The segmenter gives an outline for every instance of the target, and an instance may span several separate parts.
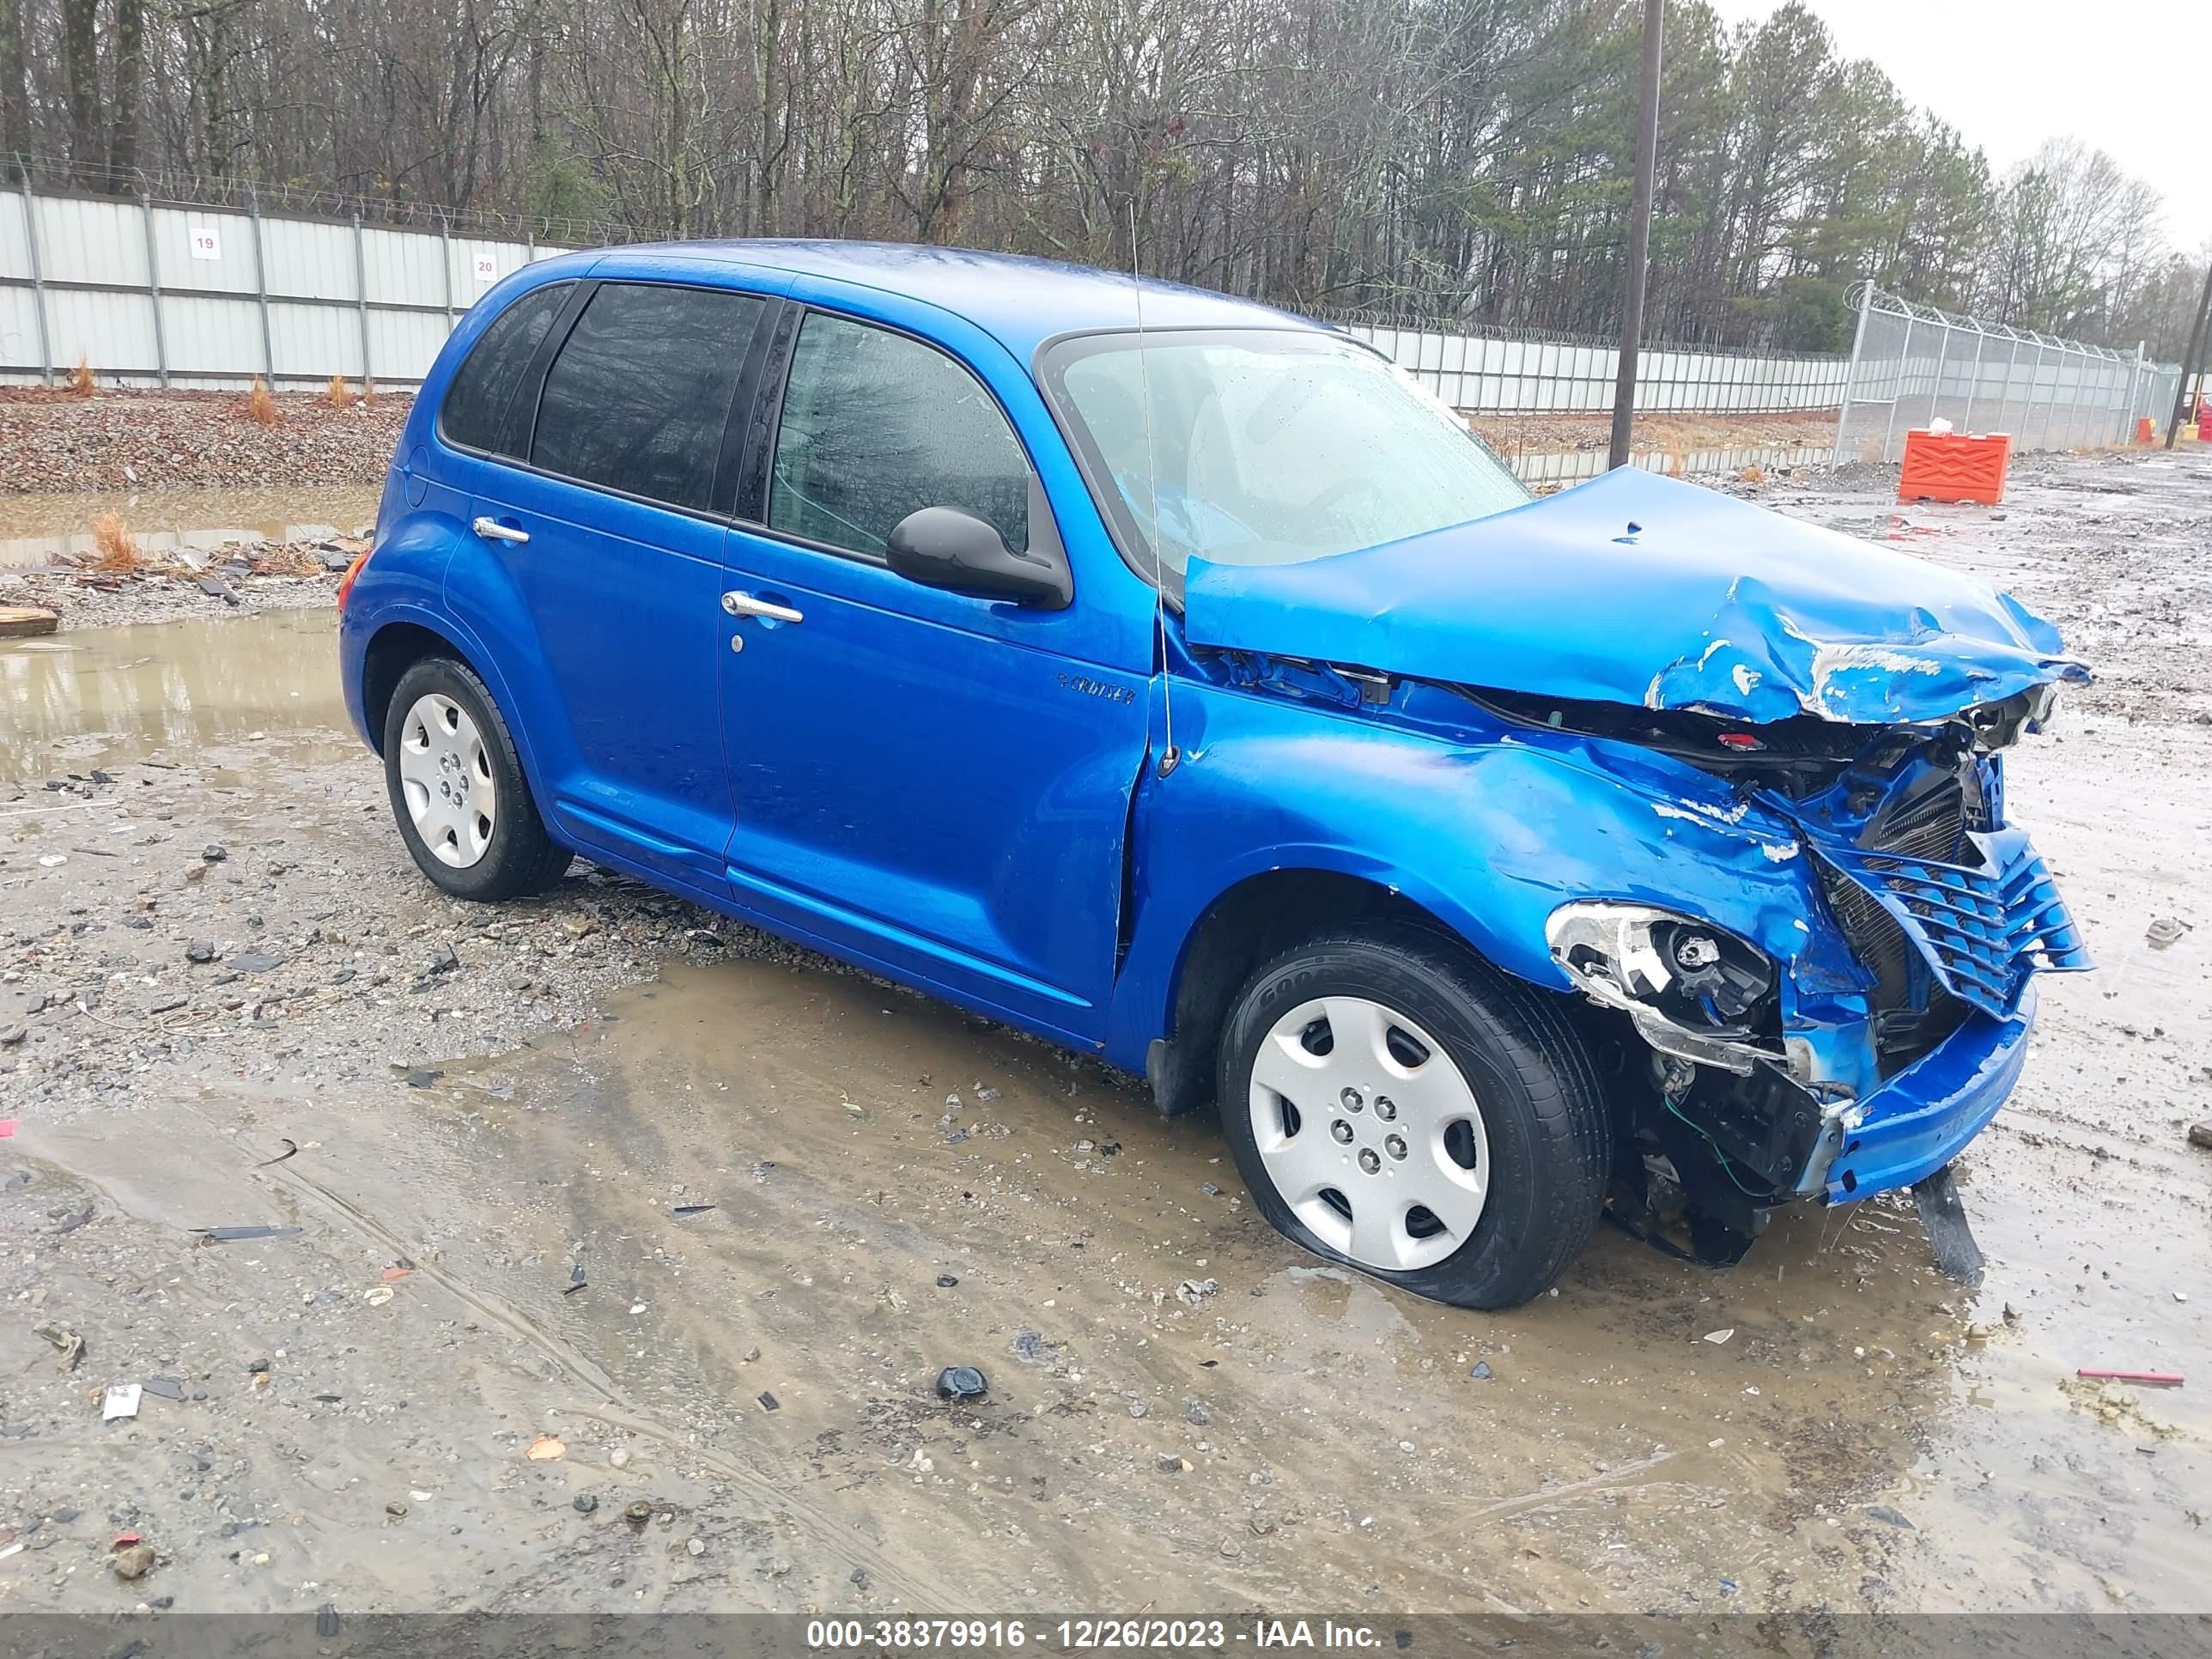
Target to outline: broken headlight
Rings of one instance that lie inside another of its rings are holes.
[[[1578,988],[1597,1003],[1628,1012],[1646,1040],[1660,1052],[1746,1074],[1752,1070],[1763,1009],[1776,987],[1775,966],[1763,952],[1729,933],[1694,919],[1651,907],[1613,902],[1576,902],[1555,909],[1547,922],[1547,944],[1554,958]]]

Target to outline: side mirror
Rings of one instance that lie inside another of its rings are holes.
[[[962,509],[931,506],[909,514],[893,528],[886,545],[887,565],[896,574],[923,586],[1048,609],[1066,608],[1073,600],[1073,581],[1064,555],[1057,549],[1022,555],[1008,550],[996,528]]]

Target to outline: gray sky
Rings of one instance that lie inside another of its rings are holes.
[[[1956,126],[1968,144],[1981,147],[1999,175],[2049,137],[2071,135],[2112,155],[2127,172],[2151,183],[2166,199],[2166,236],[2176,246],[2196,250],[2212,241],[2212,7],[2198,0],[1807,0],[1827,26],[1842,55],[1873,59],[1910,100]],[[1712,0],[1729,24],[1771,14],[1779,0]]]

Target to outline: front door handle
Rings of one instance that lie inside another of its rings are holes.
[[[527,544],[531,538],[528,532],[517,527],[501,524],[489,516],[478,516],[473,520],[472,528],[475,534],[483,538],[514,544]]]
[[[731,591],[722,594],[722,606],[726,612],[734,617],[758,617],[782,623],[796,624],[804,622],[803,613],[796,609],[754,597],[741,592]]]

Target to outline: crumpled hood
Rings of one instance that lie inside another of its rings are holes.
[[[1759,723],[1805,713],[1844,723],[1931,722],[2044,683],[2089,678],[2050,623],[1978,581],[1872,543],[1802,522],[1705,488],[1627,467],[1559,494],[1468,525],[1300,564],[1261,568],[1193,561],[1185,580],[1184,632],[1191,644],[1326,661],[1413,677],[1559,697],[1698,711]]]

